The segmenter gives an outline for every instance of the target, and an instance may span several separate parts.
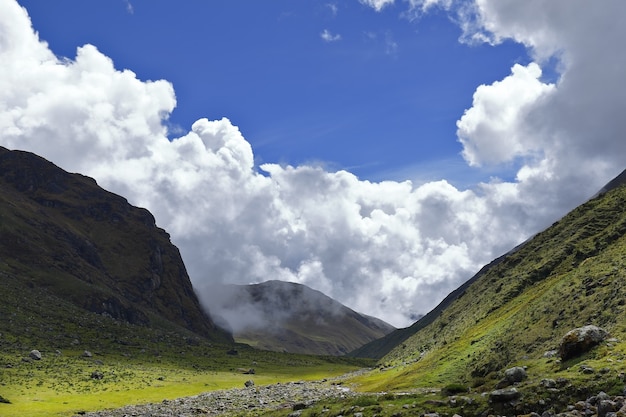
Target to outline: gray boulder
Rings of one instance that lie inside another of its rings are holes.
[[[521,395],[519,391],[515,388],[507,388],[503,389],[499,389],[492,391],[489,395],[489,401],[493,403],[502,403],[512,401],[519,399]]]
[[[510,383],[517,383],[522,381],[527,378],[526,370],[522,367],[517,366],[517,367],[510,368],[505,370],[504,375],[505,380]]]
[[[40,360],[42,359],[42,355],[40,351],[35,349],[36,350],[32,350],[29,354],[29,357],[35,360]]]
[[[562,360],[566,360],[577,357],[593,348],[606,339],[609,335],[607,331],[599,327],[592,325],[589,325],[571,330],[564,335],[560,343],[559,350],[559,355]]]

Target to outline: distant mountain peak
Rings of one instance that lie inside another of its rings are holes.
[[[383,336],[393,330],[392,326],[382,321],[356,312],[318,291],[299,283],[271,280],[260,283],[247,285],[224,285],[212,288],[211,294],[205,296],[205,302],[210,305],[216,317],[221,317],[220,325],[230,328],[238,341],[244,342],[263,349],[301,353],[341,355],[368,342]]]

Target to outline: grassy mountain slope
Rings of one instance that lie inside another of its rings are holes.
[[[231,340],[229,335],[217,327],[200,306],[177,248],[172,245],[166,232],[156,226],[154,218],[147,210],[131,206],[124,198],[101,189],[93,179],[81,175],[68,173],[34,154],[0,148],[0,272],[26,283],[29,288],[42,288],[84,309],[135,324],[158,326],[180,326],[206,337],[226,341]],[[7,278],[0,280],[1,287]]]
[[[447,308],[463,294],[474,282],[507,256],[505,255],[493,261],[481,269],[478,273],[449,294],[433,309],[412,325],[406,328],[397,329],[380,338],[370,342],[348,353],[347,356],[364,358],[381,359],[395,348],[420,330],[431,324]]]
[[[570,329],[588,324],[602,326],[621,341],[626,339],[626,188],[622,186],[601,194],[573,211],[559,221],[483,271],[460,292],[456,292],[451,302],[433,316],[426,316],[404,332],[413,332],[380,360],[382,369],[391,369],[370,374],[360,381],[365,389],[402,389],[419,386],[442,386],[453,383],[493,387],[507,367],[522,364],[529,366],[529,372],[541,375],[565,370],[569,364],[553,369],[554,361],[543,357],[545,352],[557,348],[560,338]],[[607,380],[624,367],[615,359],[607,358]],[[615,345],[617,357],[626,350],[621,342]]]
[[[378,319],[359,314],[318,291],[300,284],[278,281],[268,281],[263,283],[250,285],[227,285],[215,291],[212,303],[214,310],[228,322],[237,341],[249,344],[261,349],[284,352],[330,355],[342,355],[370,341],[377,339],[394,330],[392,326]]]

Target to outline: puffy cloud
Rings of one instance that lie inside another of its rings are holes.
[[[472,106],[457,122],[465,159],[472,164],[516,163],[519,168],[515,182],[493,181],[469,190],[459,190],[443,180],[417,186],[408,181],[363,182],[347,171],[329,172],[319,167],[266,164],[256,168],[252,147],[230,121],[199,119],[184,135],[169,141],[164,123],[177,102],[171,85],[165,81],[141,81],[130,70],[118,71],[110,60],[90,44],[79,48],[74,60],[58,59],[34,33],[27,15],[14,1],[0,0],[0,144],[36,152],[66,169],[95,177],[101,185],[152,211],[178,244],[200,298],[209,305],[214,282],[245,283],[276,279],[305,283],[361,312],[378,316],[396,325],[409,325],[411,317],[424,313],[478,269],[592,194],[601,184],[623,167],[626,143],[622,140],[624,99],[619,93],[624,57],[617,52],[624,34],[614,12],[593,8],[594,31],[587,31],[589,11],[564,2],[478,1],[475,7],[473,28],[479,27],[482,38],[497,42],[511,38],[532,48],[536,63],[514,66],[508,78],[477,88]],[[561,77],[555,85],[543,83],[540,68],[555,51],[561,59]],[[393,1],[362,1],[378,10]],[[569,13],[555,13],[553,4],[567,8]],[[436,2],[453,10],[454,2]],[[472,25],[459,21],[468,31]],[[419,6],[435,5],[432,0]]]
[[[517,159],[522,161],[517,175],[518,185],[532,198],[541,198],[527,187],[532,184],[554,199],[559,208],[569,208],[597,189],[608,178],[620,172],[626,164],[626,142],[621,139],[626,125],[620,114],[626,107],[626,98],[619,87],[623,79],[622,70],[626,65],[626,54],[620,53],[622,41],[626,35],[626,30],[615,17],[626,12],[626,4],[619,1],[609,1],[590,9],[585,1],[531,1],[522,3],[514,1],[476,0],[473,13],[466,15],[462,26],[471,32],[465,34],[465,39],[483,39],[496,43],[512,40],[526,45],[536,62],[525,67],[516,65],[509,76],[488,86],[481,86],[476,91],[473,105],[458,122],[459,138],[464,147],[463,156],[472,164],[496,164]],[[555,85],[541,82],[540,66],[553,66],[561,74]]]
[[[542,151],[534,139],[534,135],[526,130],[526,121],[527,113],[536,106],[537,102],[554,90],[554,85],[542,83],[539,79],[542,73],[540,67],[534,62],[525,67],[517,64],[512,69],[512,74],[501,81],[496,82],[489,86],[483,85],[479,87],[474,94],[473,105],[461,118],[457,123],[459,139],[464,147],[463,156],[471,165],[496,164],[510,161],[517,157],[528,155]]]

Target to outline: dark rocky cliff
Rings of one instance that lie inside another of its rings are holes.
[[[155,219],[149,211],[132,206],[122,197],[103,190],[89,177],[68,173],[43,158],[28,152],[12,151],[0,147],[0,269],[27,281],[29,285],[41,287],[87,310],[136,324],[165,327],[181,327],[215,340],[232,341],[231,336],[217,326],[199,304],[178,249],[170,242],[169,235],[155,224]]]

